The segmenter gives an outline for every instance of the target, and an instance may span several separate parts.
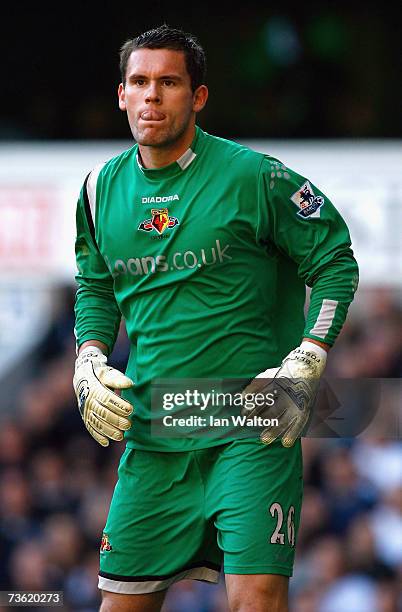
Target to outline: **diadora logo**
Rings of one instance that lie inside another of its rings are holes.
[[[142,197],[141,199],[143,204],[149,204],[162,203],[174,201],[180,199],[177,193],[173,195],[163,196],[158,196]]]
[[[172,228],[179,224],[179,220],[175,217],[169,216],[168,208],[162,208],[160,209],[151,209],[152,218],[144,220],[139,224],[138,229],[146,232],[150,232],[154,230],[160,235],[168,228]]]

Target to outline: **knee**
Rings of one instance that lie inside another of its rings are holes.
[[[129,612],[133,609],[131,601],[132,597],[125,595],[121,595],[109,592],[102,591],[102,600],[99,612]]]
[[[160,612],[166,592],[167,591],[161,591],[144,594],[119,594],[106,591],[102,591],[102,602],[100,608],[100,612]]]
[[[261,594],[250,594],[250,596],[241,595],[237,598],[231,600],[230,605],[230,612],[287,612],[288,609],[286,605],[278,604],[275,600],[265,595],[265,593],[261,598]]]
[[[278,595],[265,592],[256,592],[254,593],[240,594],[230,600],[230,612],[288,612],[288,608],[287,597],[279,596]]]
[[[280,576],[251,576],[242,576],[240,580],[232,583],[228,589],[229,606],[231,612],[288,612],[288,582],[287,578]]]

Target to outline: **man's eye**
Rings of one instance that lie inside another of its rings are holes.
[[[172,86],[173,84],[174,86],[174,81],[167,79],[166,78],[163,82],[164,85],[168,87]]]
[[[135,79],[134,84],[140,86],[144,85],[145,81],[142,79]]]

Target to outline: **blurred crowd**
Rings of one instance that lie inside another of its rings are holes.
[[[117,474],[117,465],[125,444],[112,443],[106,450],[97,445],[86,431],[76,406],[71,383],[75,356],[73,329],[74,287],[63,287],[58,290],[54,319],[46,335],[34,350],[19,393],[15,397],[15,412],[0,415],[0,590],[64,590],[64,611],[93,612],[100,606],[97,582],[99,544]],[[291,582],[291,612],[396,612],[402,608],[397,588],[402,578],[402,444],[396,431],[394,436],[372,437],[363,433],[357,439],[304,438],[305,491],[294,576]],[[379,290],[362,294],[361,301],[353,310],[331,355],[329,368],[332,373],[349,378],[366,377],[400,378],[402,371],[402,307],[393,291]],[[228,612],[223,582],[214,586],[194,581],[183,581],[169,591],[163,612]],[[127,339],[122,329],[110,361],[112,365],[124,369],[127,356]]]

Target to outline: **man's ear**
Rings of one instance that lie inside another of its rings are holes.
[[[120,110],[124,111],[128,110],[126,109],[125,96],[125,91],[123,83],[120,83],[118,89],[119,106]]]
[[[193,112],[200,112],[204,107],[207,101],[208,97],[208,89],[206,85],[200,85],[195,91],[193,95]]]

